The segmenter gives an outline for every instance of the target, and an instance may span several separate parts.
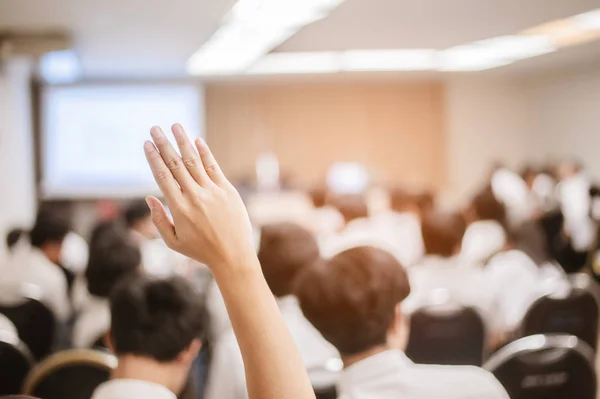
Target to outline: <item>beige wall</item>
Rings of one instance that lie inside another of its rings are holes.
[[[377,180],[417,183],[437,187],[444,185],[445,155],[442,84],[437,82],[397,83],[301,83],[248,82],[244,83],[211,83],[206,86],[206,116],[207,136],[213,150],[224,170],[234,179],[252,174],[256,156],[262,152],[272,151],[278,155],[283,173],[290,173],[300,182],[310,184],[319,182],[324,176],[328,166],[335,161],[358,161],[368,165]]]
[[[600,73],[598,69],[587,71],[585,70],[545,77],[525,82],[530,93],[534,109],[536,142],[535,144],[536,152],[543,154],[545,160],[555,160],[574,157],[581,161],[594,181],[600,181],[600,156],[598,156],[600,147]]]
[[[445,97],[448,185],[449,189],[445,193],[451,203],[461,203],[468,199],[487,179],[493,165],[498,162],[517,171],[538,154],[534,144],[534,121],[529,94],[518,81],[508,78],[481,76],[460,76],[447,79],[445,83]]]

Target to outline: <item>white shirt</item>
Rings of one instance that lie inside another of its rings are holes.
[[[400,351],[389,350],[369,357],[350,366],[343,371],[338,386],[338,399],[509,399],[508,395],[505,390],[493,375],[482,369],[470,366],[415,365]]]
[[[81,306],[80,313],[74,326],[73,335],[73,345],[77,348],[88,348],[92,347],[94,343],[106,333],[110,327],[111,316],[109,302],[107,298],[102,298],[94,296],[88,293],[87,298]]]
[[[339,375],[334,368],[339,364],[339,355],[336,349],[322,337],[320,333],[305,319],[299,307],[297,299],[292,296],[286,296],[277,300],[284,320],[297,346],[305,366],[308,370],[311,381],[314,385],[325,386],[334,385]],[[242,399],[247,398],[247,391],[242,356],[233,331],[229,330],[220,337],[216,343],[214,348],[205,395],[205,399]]]
[[[494,292],[490,290],[487,279],[482,268],[461,263],[456,257],[446,258],[435,256],[426,256],[416,265],[408,270],[411,292],[408,298],[401,304],[406,313],[411,313],[421,306],[427,304],[431,296],[432,292],[440,290],[446,291],[451,301],[467,306],[471,306],[477,309],[485,319],[486,325],[490,325],[495,318],[496,306]]]
[[[538,267],[531,258],[521,251],[511,250],[497,254],[492,258],[484,268],[484,272],[489,283],[488,286],[496,299],[499,313],[495,326],[503,332],[514,331],[531,305],[540,295],[540,289],[542,281],[542,276]]]
[[[506,233],[504,228],[499,222],[492,220],[480,220],[470,224],[466,230],[462,241],[460,257],[461,262],[468,264],[482,264],[488,261],[494,255],[503,249],[506,243]]]
[[[8,333],[14,336],[18,337],[18,333],[16,328],[12,322],[5,316],[1,314],[0,315],[0,331],[3,331]]]
[[[61,249],[60,258],[60,263],[66,268],[76,273],[84,271],[87,265],[89,254],[89,250],[88,245],[84,238],[74,232],[69,232],[64,239]]]
[[[27,243],[21,242],[5,266],[1,271],[3,278],[3,282],[12,285],[17,284],[28,283],[39,287],[42,291],[42,300],[53,312],[59,322],[64,322],[69,317],[70,311],[70,305],[68,297],[66,277],[60,267],[49,260],[40,249],[31,246]]]
[[[93,394],[91,399],[177,399],[176,395],[164,386],[146,381],[127,379],[114,379],[103,383],[97,387]]]
[[[409,267],[424,255],[420,221],[417,216],[411,213],[384,212],[369,218],[360,218],[349,222],[344,230],[340,233],[321,238],[319,243],[322,255],[327,258],[331,257],[345,250],[359,246],[370,245],[388,251],[405,267]]]

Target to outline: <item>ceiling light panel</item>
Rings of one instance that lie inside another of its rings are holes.
[[[190,57],[187,64],[188,73],[196,75],[211,75],[243,73],[265,54],[288,39],[303,27],[325,17],[345,0],[239,0],[225,18],[220,28],[199,50]]]
[[[264,57],[247,72],[250,74],[306,74],[335,73],[341,71],[342,58],[340,53],[332,52],[291,52],[289,53],[273,53]]]
[[[435,50],[427,49],[399,49],[397,50],[355,50],[347,51],[342,54],[343,60],[343,69],[349,71],[415,71],[430,70],[435,67],[436,54]]]

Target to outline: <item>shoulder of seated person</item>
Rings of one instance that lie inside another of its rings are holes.
[[[479,367],[473,366],[454,366],[432,365],[419,365],[415,364],[414,368],[427,375],[428,379],[436,379],[438,386],[446,383],[454,388],[460,387],[460,393],[458,389],[454,393],[463,395],[470,394],[489,394],[493,393],[497,396],[484,396],[487,398],[499,398],[508,399],[506,392],[494,375],[487,371]]]

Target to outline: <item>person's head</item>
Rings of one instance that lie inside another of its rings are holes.
[[[128,280],[122,281],[110,296],[111,328],[107,338],[109,346],[119,359],[119,378],[127,378],[142,379],[160,383],[175,393],[180,393],[187,381],[192,363],[198,354],[205,326],[204,307],[201,298],[186,281],[180,278],[158,279],[139,274]]]
[[[559,163],[556,168],[556,173],[560,181],[574,176],[581,172],[583,168],[582,164],[576,159],[567,159]]]
[[[64,239],[71,229],[70,217],[66,212],[59,209],[55,209],[48,207],[39,210],[34,226],[29,234],[31,245],[38,248],[43,251],[47,258],[51,261],[55,263],[59,262],[62,246]]]
[[[456,254],[460,251],[461,244],[466,228],[466,223],[462,215],[457,213],[427,212],[422,219],[421,227],[423,242],[426,255],[433,255],[445,257],[450,257]]]
[[[291,294],[293,284],[299,272],[319,259],[319,248],[315,238],[311,232],[301,226],[291,223],[279,223],[262,227],[258,256],[267,284],[275,296],[280,297]]]
[[[507,218],[505,206],[496,198],[491,190],[483,190],[474,197],[471,203],[471,207],[473,214],[474,220],[493,220],[498,222],[505,227],[507,220]]]
[[[14,228],[10,230],[6,236],[6,246],[10,252],[11,251],[12,251],[18,242],[26,233],[27,232],[23,229],[19,228]]]
[[[129,204],[125,210],[124,215],[125,222],[128,228],[137,232],[146,238],[151,239],[158,237],[158,233],[151,219],[151,213],[148,206],[144,200],[136,200]]]
[[[379,347],[394,347],[400,349],[408,335],[406,320],[401,313],[399,305],[410,293],[409,281],[405,270],[393,256],[385,251],[373,247],[363,246],[347,250],[324,262],[316,264],[305,271],[299,276],[295,289],[303,314],[329,342],[333,344],[343,356],[356,356]]]
[[[89,253],[88,264],[85,273],[89,293],[95,296],[104,298],[108,297],[113,288],[121,281],[130,277],[137,272],[141,263],[141,254],[138,246],[131,242],[123,227],[119,228],[118,225],[107,225],[103,224],[94,230],[93,240],[91,241]]]
[[[353,220],[366,217],[368,216],[368,207],[366,202],[364,196],[360,195],[343,195],[341,196],[336,196],[333,201],[333,205],[337,208],[344,218],[345,222],[347,223]]]
[[[311,190],[310,189],[309,195],[314,207],[317,208],[321,208],[327,205],[327,190],[324,188],[319,187]]]

